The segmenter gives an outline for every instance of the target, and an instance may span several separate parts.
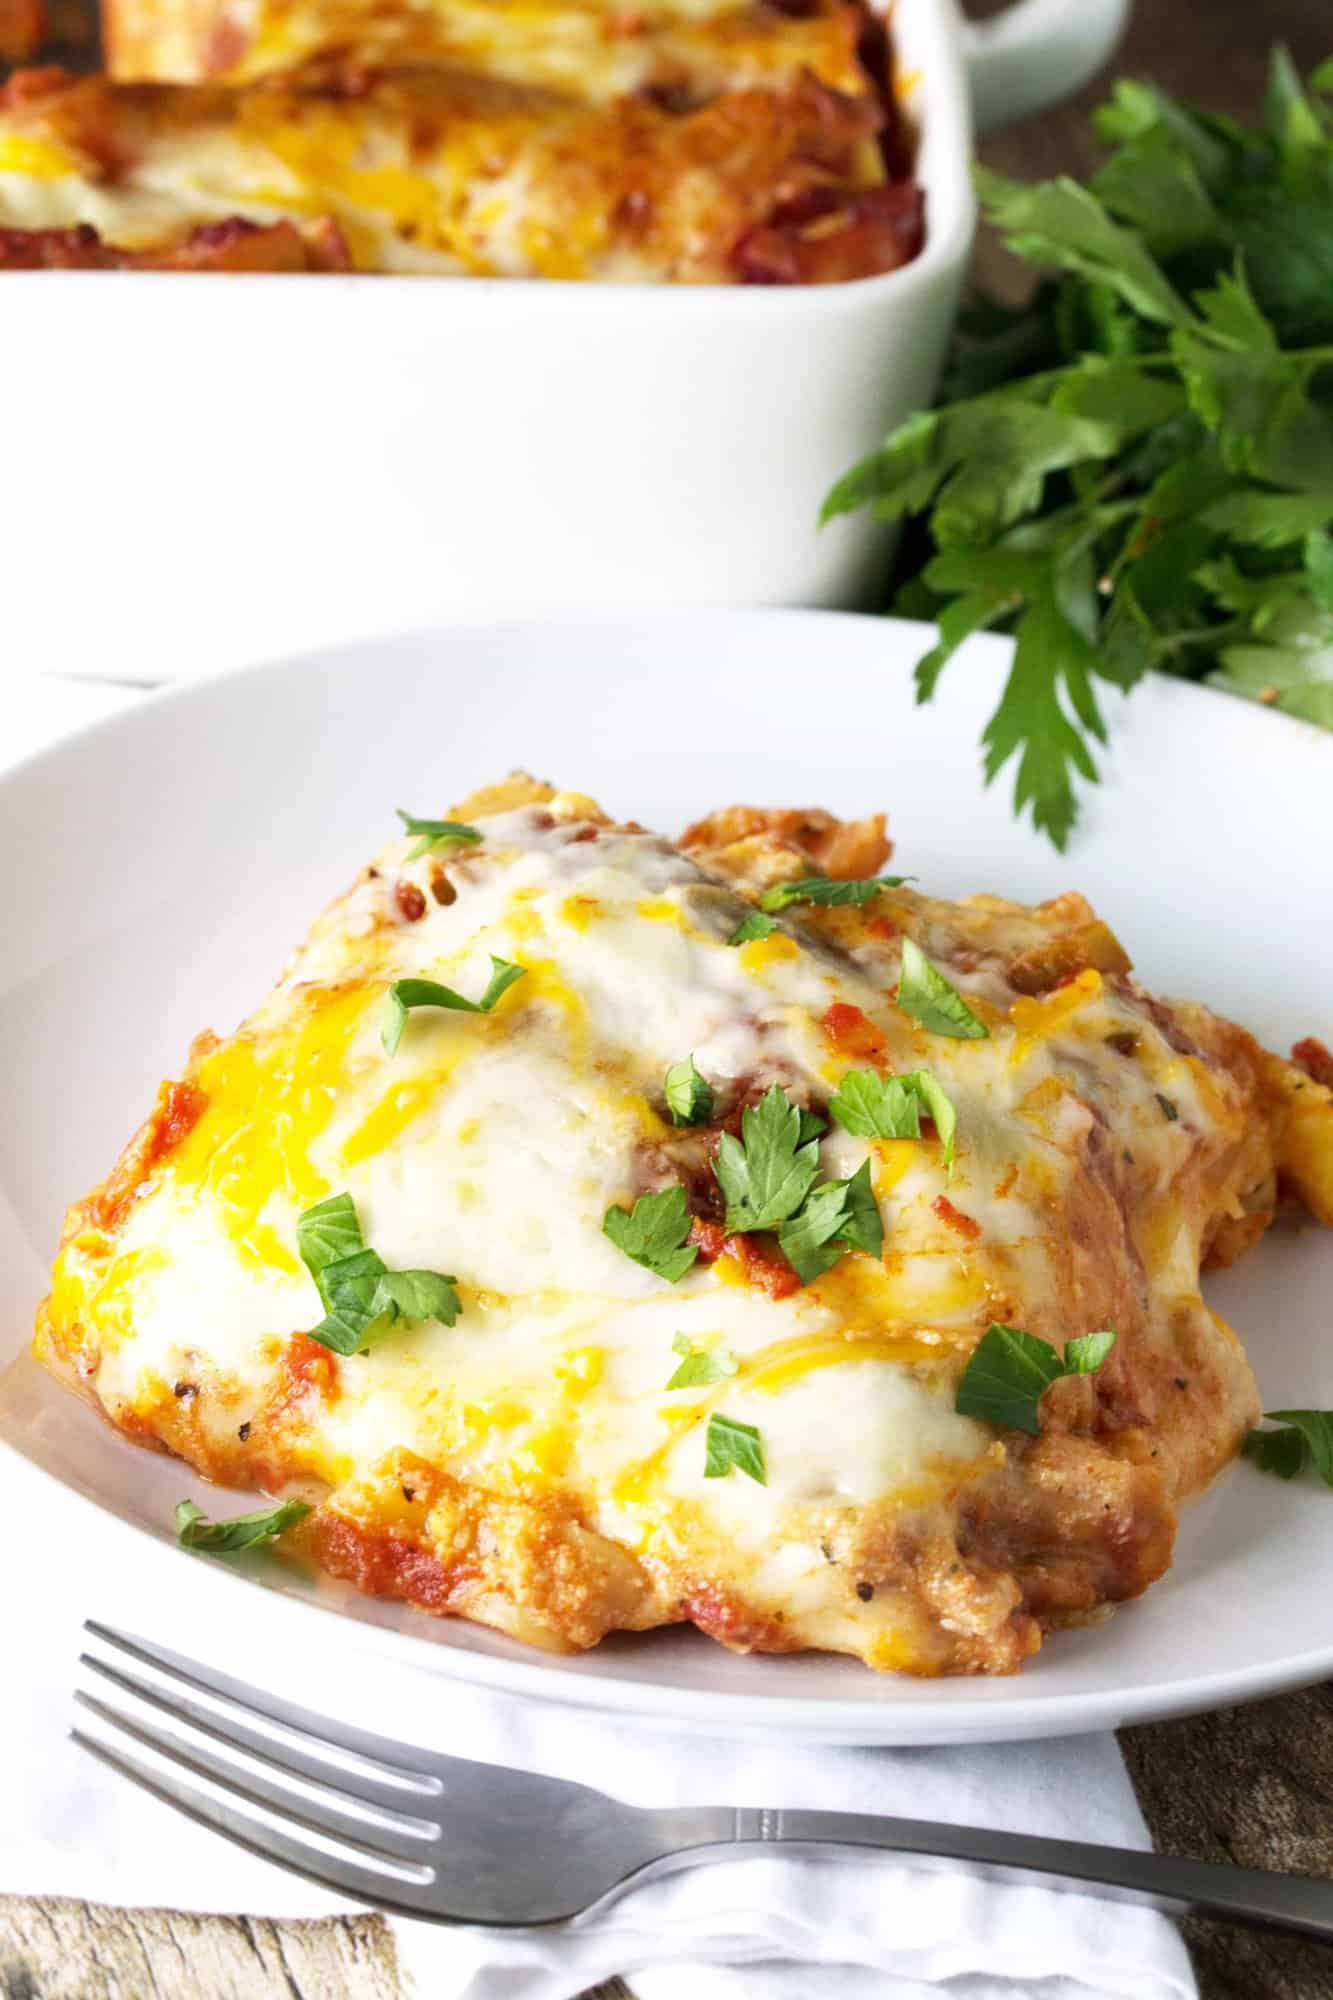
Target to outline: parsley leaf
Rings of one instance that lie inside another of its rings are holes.
[[[1017,624],[1014,658],[999,706],[983,731],[985,781],[989,784],[1015,755],[1018,759],[1014,790],[1015,812],[1030,806],[1034,824],[1063,852],[1077,815],[1074,774],[1095,782],[1099,771],[1085,739],[1087,732],[1101,740],[1106,733],[1090,687],[1090,676],[1097,671],[1096,654],[1084,635],[1072,624],[1058,600],[1056,580],[1043,578],[1032,590]]]
[[[945,1165],[953,1163],[957,1120],[955,1107],[935,1075],[927,1069],[888,1077],[868,1069],[847,1072],[828,1104],[833,1117],[846,1130],[857,1136],[886,1139],[919,1139],[922,1107],[933,1120],[944,1149]]]
[[[1292,1480],[1302,1470],[1307,1458],[1307,1448],[1302,1432],[1292,1427],[1269,1430],[1250,1430],[1242,1444],[1242,1454],[1255,1462],[1262,1470],[1285,1480]]]
[[[353,1355],[367,1344],[372,1328],[377,1333],[385,1331],[394,1318],[378,1302],[380,1280],[385,1276],[387,1267],[375,1251],[368,1249],[324,1267],[321,1287],[328,1305],[325,1319],[310,1331],[310,1337],[341,1355]]]
[[[953,1038],[971,1039],[988,1038],[989,1030],[968,1006],[962,996],[930,962],[912,939],[904,937],[901,948],[901,967],[897,998],[899,1008],[929,1031]]]
[[[920,1100],[906,1077],[882,1076],[871,1069],[848,1071],[829,1101],[829,1109],[837,1123],[855,1136],[889,1139],[915,1139],[920,1137]]]
[[[452,1327],[461,1308],[452,1277],[425,1271],[390,1272],[378,1253],[365,1246],[352,1197],[345,1193],[331,1197],[304,1212],[297,1220],[298,1251],[317,1285],[326,1316],[308,1336],[343,1356],[360,1352],[399,1320],[437,1320]]]
[[[1333,730],[1333,612],[1303,598],[1299,583],[1293,593],[1250,622],[1257,635],[1255,642],[1224,647],[1220,655],[1221,665],[1211,684],[1273,706],[1305,720]]]
[[[943,1150],[943,1159],[947,1169],[954,1164],[957,1115],[955,1106],[934,1074],[927,1069],[904,1074],[901,1079],[921,1100],[934,1125]]]
[[[992,1322],[970,1358],[956,1387],[955,1411],[1004,1428],[1016,1428],[1035,1436],[1040,1434],[1039,1405],[1044,1390],[1062,1376],[1094,1373],[1107,1358],[1116,1340],[1113,1330],[1079,1337],[1067,1343],[1063,1358],[1050,1343],[1022,1330]]]
[[[741,920],[727,940],[729,945],[735,947],[770,935],[779,928],[771,917],[759,910],[754,910]]]
[[[297,1221],[297,1241],[299,1255],[316,1281],[322,1301],[328,1308],[330,1301],[324,1278],[326,1268],[352,1256],[365,1248],[359,1222],[351,1196],[341,1192],[304,1211]]]
[[[867,1159],[847,1181],[831,1183],[844,1190],[845,1221],[840,1233],[840,1240],[875,1257],[880,1257],[883,1247],[883,1223],[871,1179],[870,1163]]]
[[[1328,516],[1328,501],[1323,495],[1281,494],[1247,488],[1233,489],[1221,493],[1203,512],[1203,522],[1226,540],[1247,547],[1268,550],[1281,550],[1322,528]],[[1221,598],[1225,609],[1246,608]],[[1242,574],[1233,561],[1230,574],[1238,577]]]
[[[1026,1332],[993,1322],[972,1354],[956,1388],[955,1405],[956,1413],[981,1419],[1000,1426],[1018,1428],[1034,1435],[1039,1434],[1038,1405],[1042,1392],[1064,1372],[1059,1354],[1049,1343]]]
[[[422,1270],[391,1272],[372,1249],[327,1268],[324,1277],[329,1296],[329,1311],[320,1325],[310,1330],[309,1337],[345,1356],[364,1351],[372,1342],[391,1330],[400,1319],[421,1322],[433,1320],[452,1327],[461,1309],[454,1277]]]
[[[1111,220],[1104,205],[1086,188],[1066,177],[1032,185],[1017,184],[983,168],[974,172],[976,188],[991,221],[1003,232],[1011,249],[1031,261],[1060,267],[1115,290],[1136,315],[1175,326],[1189,319],[1188,308],[1136,234]]]
[[[824,1182],[814,1189],[797,1215],[782,1224],[778,1232],[780,1247],[804,1283],[811,1283],[854,1247],[878,1258],[883,1248],[883,1222],[870,1178],[870,1165],[867,1160],[848,1180]]]
[[[608,1208],[603,1221],[603,1232],[627,1257],[672,1283],[678,1282],[697,1260],[698,1246],[686,1242],[692,1225],[684,1187],[677,1183],[663,1190],[638,1197],[631,1211],[618,1204]]]
[[[1107,739],[1098,682],[1129,692],[1150,669],[1202,680],[1333,728],[1333,569],[1324,544],[1333,509],[1333,110],[1326,64],[1306,89],[1280,49],[1256,128],[1197,113],[1149,86],[1122,82],[1096,122],[1115,151],[1086,188],[1066,179],[1022,185],[979,170],[981,205],[1012,248],[1047,272],[1021,307],[981,300],[961,315],[940,408],[914,414],[832,489],[823,518],[866,507],[879,519],[919,518],[902,542],[896,609],[937,622],[938,640],[917,664],[918,699],[933,699],[946,664],[973,631],[1011,630],[1017,643],[999,701],[983,732],[985,781],[1012,770],[1014,809],[1062,849],[1077,821],[1080,791],[1100,777],[1096,746]]]
[[[749,1232],[773,1228],[795,1214],[805,1199],[818,1173],[818,1137],[802,1131],[802,1115],[775,1082],[758,1105],[747,1108],[743,1114],[741,1140],[726,1132],[720,1139],[716,1163],[717,1180],[727,1203],[724,1228],[729,1232]]]
[[[1312,595],[1323,610],[1333,613],[1333,535],[1326,527],[1310,531],[1303,544],[1304,565]]]
[[[482,842],[482,835],[476,828],[461,822],[418,817],[397,808],[406,834],[419,836],[416,844],[409,852],[407,859],[411,861],[442,848],[474,845]]]
[[[402,1318],[413,1322],[437,1321],[451,1328],[461,1310],[454,1277],[425,1270],[412,1270],[383,1273],[374,1302],[382,1311],[390,1304]]]
[[[760,898],[760,910],[770,914],[780,912],[797,903],[807,903],[818,907],[862,906],[882,890],[901,886],[908,878],[895,875],[872,879],[839,879],[812,877],[775,884],[763,892]]]
[[[844,1182],[827,1182],[813,1190],[797,1215],[781,1224],[778,1235],[783,1252],[804,1283],[811,1283],[843,1257],[848,1246],[841,1237],[848,1220],[848,1184]]]
[[[689,1126],[706,1121],[711,1114],[713,1106],[713,1091],[698,1070],[692,1055],[668,1068],[664,1082],[664,1096],[672,1123],[678,1126]]]
[[[684,1333],[676,1333],[672,1343],[673,1352],[680,1357],[679,1364],[665,1385],[668,1391],[707,1386],[736,1375],[739,1364],[733,1352],[724,1346],[705,1348],[694,1345]]]
[[[292,1500],[264,1509],[216,1522],[210,1522],[195,1502],[187,1499],[178,1503],[174,1514],[178,1545],[188,1549],[217,1554],[236,1553],[262,1544],[276,1538],[311,1512],[310,1504],[300,1500]]]
[[[1268,1431],[1252,1430],[1247,1436],[1241,1449],[1262,1468],[1284,1479],[1294,1478],[1307,1462],[1312,1462],[1324,1483],[1333,1487],[1333,1411],[1291,1409],[1265,1412],[1266,1421],[1284,1426],[1278,1430]]]
[[[1106,1359],[1114,1345],[1116,1336],[1113,1331],[1107,1330],[1073,1338],[1065,1344],[1065,1372],[1072,1374],[1094,1374]]]
[[[767,1483],[763,1446],[760,1433],[756,1427],[714,1412],[709,1416],[706,1433],[705,1478],[724,1477],[735,1467],[763,1486]]]
[[[423,1007],[439,1008],[481,1014],[490,1013],[505,991],[525,975],[525,968],[491,955],[492,975],[479,1001],[471,1001],[445,985],[427,979],[405,978],[395,981],[388,990],[382,1037],[383,1046],[388,1054],[393,1055],[399,1046],[410,1010]]]

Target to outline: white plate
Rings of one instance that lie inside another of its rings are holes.
[[[1067,861],[1010,818],[1006,783],[980,788],[975,741],[1009,657],[1003,640],[970,642],[931,708],[914,709],[909,674],[924,628],[833,614],[729,611],[581,616],[464,626],[259,669],[169,694],[67,741],[0,780],[0,844],[12,863],[0,903],[6,951],[0,1001],[0,1363],[21,1354],[66,1201],[102,1174],[198,1027],[228,1028],[261,997],[313,912],[384,838],[396,804],[447,800],[519,763],[600,796],[610,807],[673,831],[707,807],[737,799],[889,809],[900,863],[945,896],[984,888],[1035,899],[1077,884],[1125,938],[1149,986],[1204,998],[1280,1046],[1329,1026],[1333,955],[1329,892],[1333,738],[1259,709],[1160,679],[1139,690],[1116,721],[1110,768]],[[0,1379],[0,1434],[30,1460],[158,1543],[146,1570],[173,1607],[142,1610],[162,1638],[202,1645],[210,1617],[279,1633],[322,1617],[315,1639],[331,1653],[373,1643],[440,1673],[694,1729],[901,1743],[1053,1735],[1249,1698],[1333,1672],[1333,1495],[1312,1481],[1286,1486],[1238,1464],[1186,1518],[1170,1576],[1103,1628],[1057,1636],[1015,1680],[929,1682],[878,1676],[839,1658],[742,1659],[681,1631],[613,1641],[584,1657],[556,1661],[464,1623],[434,1621],[266,1563],[257,1582],[176,1552],[168,1540],[172,1501],[197,1482],[171,1462],[135,1450],[23,1360]],[[1333,1344],[1326,1339],[1333,1239],[1313,1231],[1270,1241],[1209,1293],[1246,1339],[1267,1404],[1333,1406]]]

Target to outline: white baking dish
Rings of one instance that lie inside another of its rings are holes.
[[[609,286],[468,278],[15,273],[0,278],[0,347],[8,393],[0,461],[0,545],[7,572],[5,653],[20,666],[151,679],[187,675],[343,638],[425,623],[463,607],[587,601],[835,604],[865,589],[879,548],[873,527],[856,520],[816,533],[817,506],[833,477],[932,394],[972,241],[969,80],[986,123],[1034,108],[1080,83],[1115,42],[1129,0],[1025,0],[983,30],[962,25],[950,0],[896,0],[891,21],[927,199],[927,245],[912,265],[882,277],[814,289]]]

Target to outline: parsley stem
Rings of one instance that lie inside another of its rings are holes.
[[[1180,651],[1195,645],[1214,647],[1235,637],[1246,635],[1250,632],[1249,622],[1243,615],[1209,626],[1189,629],[1158,637],[1158,649],[1164,653]]]

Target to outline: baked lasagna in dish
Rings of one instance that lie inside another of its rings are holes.
[[[1167,1570],[1179,1506],[1232,1458],[1259,1408],[1240,1343],[1199,1294],[1200,1266],[1231,1261],[1259,1240],[1282,1198],[1333,1222],[1333,1093],[1200,1005],[1151,997],[1112,932],[1072,893],[1031,909],[987,894],[945,903],[890,875],[882,818],[843,824],[824,813],[730,808],[670,841],[522,777],[471,796],[443,820],[414,820],[321,916],[264,1004],[229,1038],[203,1034],[106,1181],[71,1210],[35,1342],[41,1360],[133,1440],[177,1455],[205,1479],[281,1499],[257,1531],[359,1588],[566,1651],[614,1633],[689,1622],[736,1650],[826,1649],[918,1675],[1014,1671],[1058,1626],[1093,1619]]]
[[[917,255],[924,235],[923,204],[894,92],[886,31],[860,0],[804,0],[792,6],[654,4],[631,12],[578,0],[448,0],[390,5],[374,0],[299,5],[200,0],[119,0],[107,19],[114,78],[18,70],[0,94],[0,268],[298,269],[681,283],[823,284],[893,270]]]
[[[0,268],[131,264],[200,268],[216,244],[248,247],[263,269],[268,246],[301,244],[307,267],[398,272],[719,283],[748,276],[792,283],[855,275],[867,256],[881,269],[914,253],[921,232],[920,200],[914,185],[876,180],[878,114],[870,101],[845,98],[806,78],[784,91],[731,92],[691,111],[674,112],[640,96],[603,106],[560,101],[485,81],[420,70],[376,78],[350,96],[279,84],[240,91],[121,85],[45,72],[20,73],[0,95]]]

